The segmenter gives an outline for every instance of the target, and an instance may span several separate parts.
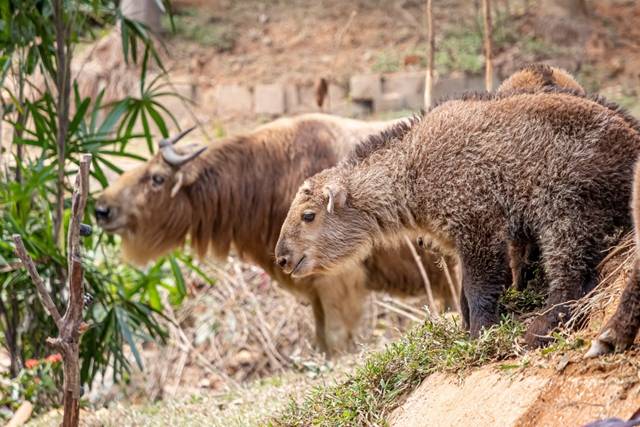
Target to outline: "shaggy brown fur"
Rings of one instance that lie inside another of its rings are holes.
[[[583,96],[587,93],[571,74],[562,69],[543,64],[529,64],[520,69],[503,82],[497,90],[497,93],[502,94],[518,93],[524,91],[533,92],[546,89],[561,88],[574,91],[578,94]],[[534,269],[539,262],[540,253],[538,245],[533,239],[530,232],[514,233],[516,240],[509,242],[508,251],[512,276],[512,282],[514,287],[519,290],[523,290],[529,281],[536,276]]]
[[[328,276],[317,276],[294,280],[275,266],[273,252],[278,234],[296,190],[307,177],[336,164],[338,160],[345,157],[359,140],[388,126],[389,122],[364,122],[317,114],[277,120],[252,132],[213,144],[196,159],[179,168],[172,167],[158,154],[144,165],[125,173],[103,193],[96,205],[110,216],[100,222],[104,229],[121,235],[124,258],[139,264],[143,264],[183,244],[189,235],[193,247],[201,257],[210,250],[224,258],[232,247],[244,258],[256,263],[287,289],[310,300],[315,317],[318,342],[323,349],[341,350],[346,346],[360,318],[367,289],[408,291],[412,294],[423,285],[417,267],[405,261],[413,259],[407,247],[396,250],[375,249],[366,263]],[[442,271],[431,269],[434,284],[441,284]],[[451,304],[446,287],[433,291],[446,297],[446,303]],[[423,259],[427,265],[433,264],[425,254]]]
[[[517,91],[528,90],[533,91],[545,88],[549,88],[558,87],[572,90],[581,95],[587,94],[584,89],[575,79],[571,74],[561,68],[553,67],[543,64],[531,64],[525,66],[504,81],[497,90],[498,93],[507,93],[512,91],[519,92]]]
[[[299,276],[325,271],[363,257],[372,244],[393,240],[407,231],[429,235],[445,251],[458,252],[461,261],[463,285],[463,316],[473,336],[477,336],[481,329],[497,322],[497,300],[509,282],[506,241],[514,239],[514,234],[531,233],[538,242],[550,290],[545,313],[537,317],[528,328],[526,339],[530,345],[541,345],[550,331],[570,314],[567,302],[577,298],[594,287],[597,265],[606,249],[605,237],[629,225],[628,203],[631,193],[634,162],[640,152],[640,135],[634,122],[600,99],[591,99],[552,88],[530,93],[479,95],[445,103],[433,109],[410,129],[399,125],[380,142],[370,137],[371,152],[321,173],[306,181],[296,196],[283,226],[275,253],[287,271]],[[312,222],[304,221],[312,213],[316,215]]]
[[[635,230],[636,258],[635,264],[621,298],[617,310],[601,331],[598,338],[594,340],[590,349],[586,356],[593,357],[613,351],[621,351],[633,344],[640,328],[640,161],[636,166],[634,182],[634,191],[632,203],[632,207]]]

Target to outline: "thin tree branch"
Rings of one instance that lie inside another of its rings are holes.
[[[431,316],[438,317],[437,309],[433,295],[430,281],[427,274],[421,259],[409,237],[404,236],[405,241],[407,244],[411,252],[416,263],[423,280],[425,286],[429,308],[431,312]]]
[[[64,4],[63,0],[54,0],[53,5],[53,16],[56,29],[56,76],[57,100],[57,114],[58,122],[56,138],[58,155],[57,158],[57,170],[58,174],[57,178],[56,195],[57,199],[53,234],[56,244],[60,244],[60,238],[62,226],[64,209],[64,182],[65,174],[64,165],[66,146],[66,140],[69,122],[70,96],[70,74],[71,52],[68,45],[69,39],[69,27],[65,26],[64,15]]]
[[[443,270],[449,286],[455,308],[458,313],[462,313],[459,299],[459,295],[460,291],[453,281],[450,273],[449,266],[444,256],[442,256],[440,260],[440,266]]]
[[[483,0],[484,33],[485,69],[485,87],[487,91],[493,91],[493,75],[492,52],[492,29],[491,6],[490,0]]]
[[[52,300],[46,288],[42,279],[39,275],[33,261],[26,251],[24,244],[20,235],[14,233],[13,238],[16,255],[21,259],[22,263],[27,270],[38,292],[41,301],[48,313],[53,318],[56,325],[59,329],[62,327],[62,319],[60,314]]]
[[[432,104],[433,80],[434,58],[435,44],[432,11],[432,0],[427,0],[427,8],[426,12],[427,18],[427,66],[425,80],[424,105],[425,109],[430,108]]]

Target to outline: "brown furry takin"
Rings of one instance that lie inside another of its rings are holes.
[[[633,269],[623,293],[616,311],[593,342],[585,357],[593,357],[615,351],[623,351],[633,343],[640,328],[640,162],[637,162],[635,173],[632,206],[635,234],[636,258]]]
[[[503,82],[497,90],[498,94],[512,94],[524,91],[532,92],[552,88],[561,88],[571,90],[584,97],[586,92],[570,73],[562,69],[544,64],[529,64],[520,69]],[[538,245],[532,240],[531,233],[524,229],[522,233],[514,233],[515,240],[509,242],[508,252],[512,276],[512,282],[514,287],[519,290],[523,290],[529,281],[535,276],[534,267],[539,261],[540,254]]]
[[[582,97],[556,89],[529,93],[468,96],[464,99],[446,102],[434,108],[420,120],[397,126],[382,138],[369,138],[352,158],[307,180],[299,190],[284,223],[276,249],[276,255],[286,271],[299,277],[333,269],[364,257],[373,244],[393,240],[407,231],[430,236],[444,250],[458,253],[462,270],[462,315],[473,336],[498,321],[497,300],[511,279],[507,263],[507,241],[522,230],[530,231],[539,244],[549,287],[548,307],[528,328],[526,339],[530,346],[544,344],[550,331],[571,314],[567,302],[580,297],[595,285],[596,267],[606,248],[605,237],[630,224],[627,205],[631,194],[634,160],[640,152],[640,134],[630,118],[602,100]]]
[[[586,95],[586,91],[575,79],[572,75],[565,70],[557,67],[553,67],[545,64],[529,64],[514,73],[499,86],[496,93],[504,93],[526,91],[535,91],[547,88],[557,87],[575,91],[578,95]]]
[[[260,266],[286,289],[303,297],[311,303],[316,323],[317,340],[322,349],[336,351],[347,348],[360,318],[368,288],[390,290],[423,286],[418,268],[401,264],[412,257],[407,247],[397,250],[375,249],[367,261],[331,275],[294,279],[282,273],[274,263],[273,250],[283,221],[297,189],[307,177],[334,165],[348,154],[360,139],[389,126],[391,122],[365,122],[318,114],[309,114],[290,119],[280,119],[246,134],[226,139],[209,146],[201,153],[186,154],[166,143],[164,149],[145,164],[125,173],[102,194],[95,205],[99,224],[107,231],[121,235],[124,258],[139,264],[143,264],[183,244],[189,235],[194,250],[202,257],[210,250],[216,255],[224,258],[232,247],[244,258]],[[403,282],[395,283],[402,267]],[[426,254],[422,260],[430,263]],[[439,293],[445,296],[447,287]]]

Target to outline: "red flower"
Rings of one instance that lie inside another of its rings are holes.
[[[46,362],[53,364],[58,363],[62,361],[62,356],[60,355],[62,354],[56,353],[46,357]]]
[[[35,359],[29,359],[25,361],[25,367],[28,369],[32,369],[36,367],[39,363],[39,361]]]

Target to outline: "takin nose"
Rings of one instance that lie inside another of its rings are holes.
[[[109,220],[111,212],[111,210],[108,206],[104,206],[96,205],[94,213],[97,220],[100,221],[105,221]]]
[[[285,268],[290,264],[290,256],[288,255],[282,255],[284,256],[279,256],[276,261],[279,266],[284,269]]]
[[[279,267],[283,269],[287,268],[290,264],[291,260],[291,254],[289,250],[281,242],[277,242],[275,254],[276,258],[276,262],[279,266]]]

